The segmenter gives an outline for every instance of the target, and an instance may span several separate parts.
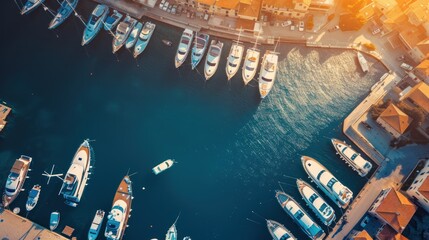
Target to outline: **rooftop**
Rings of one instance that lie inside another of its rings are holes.
[[[424,196],[427,199],[429,199],[429,177],[427,177],[423,182],[421,186],[420,186],[418,190],[420,194]]]
[[[416,104],[422,108],[427,112],[429,113],[429,86],[424,82],[420,82],[420,83],[413,87],[405,97],[410,99]]]
[[[351,239],[355,240],[372,240],[374,239],[370,236],[366,230],[363,230],[360,232]]]
[[[404,133],[411,123],[413,119],[406,114],[393,104],[392,103],[380,114],[379,118],[380,118],[385,122],[388,124],[395,130],[399,133]]]
[[[426,60],[423,60],[420,64],[415,67],[415,69],[416,69],[425,75],[426,77],[429,76],[429,59],[424,59]]]

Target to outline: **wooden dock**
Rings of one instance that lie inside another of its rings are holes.
[[[0,210],[0,239],[37,239],[44,240],[42,239],[51,240],[66,240],[68,239],[41,226],[27,219],[13,213],[9,210]]]
[[[11,112],[11,108],[4,105],[5,104],[0,104],[0,132],[2,131],[5,126],[7,122],[6,119],[10,112]]]

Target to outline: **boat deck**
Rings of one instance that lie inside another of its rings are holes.
[[[4,128],[7,122],[8,121],[5,121],[7,117],[10,113],[12,109],[11,108],[4,105],[5,104],[0,104],[0,131]]]
[[[27,219],[15,214],[8,210],[0,210],[0,236],[4,239],[37,239],[64,240],[68,239],[37,224]]]
[[[126,227],[128,223],[130,210],[131,208],[133,194],[132,196],[132,187],[131,180],[129,176],[125,176],[121,181],[121,182],[116,192],[113,202],[114,203],[118,200],[122,200],[127,203],[128,206],[124,223],[124,227],[122,232],[121,235],[121,239],[124,234]],[[127,179],[130,181],[130,185],[127,183],[125,179]]]

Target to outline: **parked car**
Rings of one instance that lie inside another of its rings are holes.
[[[336,31],[340,29],[338,25],[337,25],[333,27],[328,30],[330,32]]]
[[[182,5],[178,5],[177,9],[177,13],[180,17],[181,13],[182,15],[183,9]]]
[[[162,9],[166,1],[167,0],[161,0],[160,5],[159,3],[159,8]]]
[[[174,4],[171,10],[172,15],[173,14],[176,14],[177,10],[177,6],[178,5]]]
[[[280,25],[283,27],[287,27],[291,25],[292,25],[292,21],[290,20],[288,20],[284,22]]]
[[[169,5],[167,9],[167,12],[170,13],[171,13],[173,5]]]
[[[167,10],[169,6],[169,2],[165,2],[165,3],[162,9],[163,11],[167,11]]]
[[[404,62],[405,63],[403,63],[399,66],[405,70],[409,71],[413,70],[413,67],[410,65]]]
[[[295,29],[295,25],[291,25],[290,28],[291,31],[294,31]]]
[[[299,31],[302,31],[300,32],[304,31],[304,21],[300,21],[299,24]]]

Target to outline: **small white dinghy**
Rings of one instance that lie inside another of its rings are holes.
[[[162,172],[170,168],[174,165],[175,161],[171,159],[168,159],[154,167],[152,170],[155,175],[157,175]]]

